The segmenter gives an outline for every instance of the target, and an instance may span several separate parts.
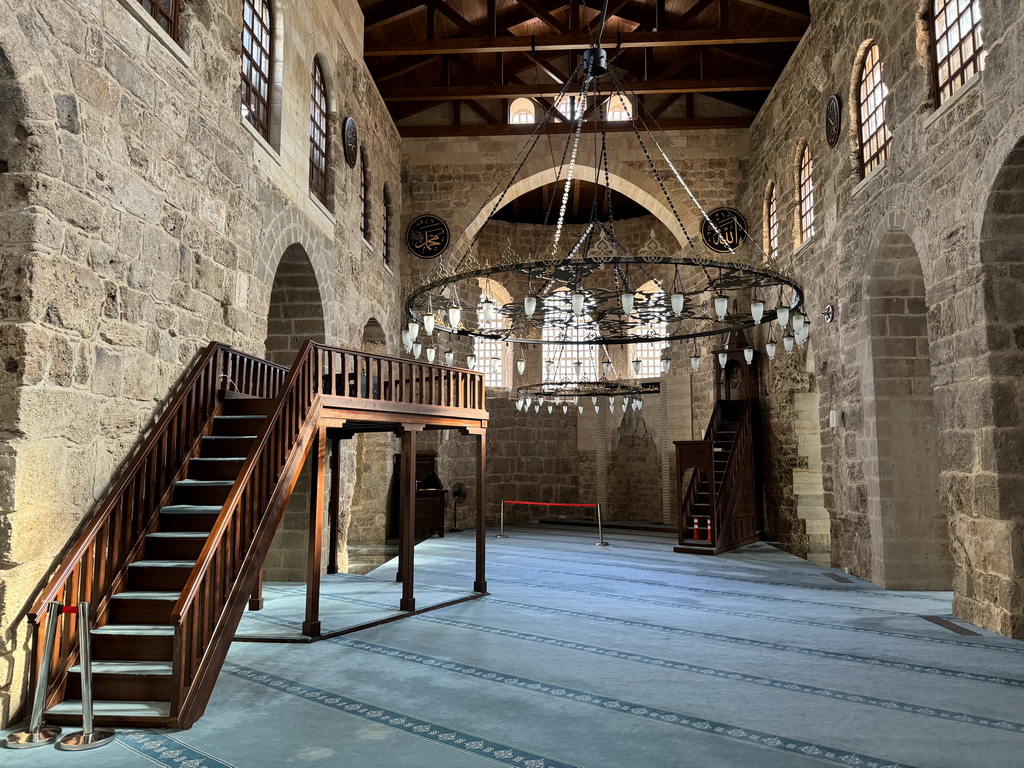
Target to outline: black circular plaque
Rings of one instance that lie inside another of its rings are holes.
[[[826,104],[825,111],[825,136],[829,147],[834,148],[839,141],[841,125],[841,105],[838,95],[834,94],[829,97]]]
[[[426,214],[418,217],[411,222],[406,232],[406,243],[413,254],[420,258],[427,259],[433,259],[440,255],[449,245],[450,234],[446,223],[440,218],[434,215]]]
[[[705,245],[714,251],[720,253],[725,253],[737,248],[745,242],[747,235],[746,221],[739,211],[725,207],[712,210],[701,224],[701,234]]]
[[[355,121],[353,117],[347,117],[344,122],[343,129],[343,133],[344,155],[347,163],[350,167],[354,168],[356,164],[358,155],[358,130]]]

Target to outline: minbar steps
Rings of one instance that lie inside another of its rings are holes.
[[[189,460],[185,479],[175,484],[171,505],[161,508],[157,530],[146,537],[142,558],[129,566],[126,589],[112,597],[104,625],[92,630],[94,717],[97,725],[116,726],[130,724],[169,725],[174,634],[170,621],[171,613],[271,406],[272,400],[227,396],[221,414],[214,417],[211,435],[202,438],[199,456]],[[64,701],[46,710],[46,721],[61,725],[81,724],[81,669],[76,665],[69,670]]]

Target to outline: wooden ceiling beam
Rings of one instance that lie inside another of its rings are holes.
[[[442,0],[428,0],[429,5],[447,18],[461,30],[472,37],[487,39],[488,37],[487,33],[468,20],[460,13]],[[436,44],[446,42],[444,41],[431,41]]]
[[[442,58],[439,56],[432,56],[402,67],[385,72],[377,73],[373,73],[373,79],[378,85],[383,82],[403,75],[434,63]]]
[[[499,125],[503,122],[496,117],[489,111],[483,107],[475,100],[466,100],[464,103],[471,109],[492,125]]]
[[[496,37],[451,38],[428,41],[367,41],[364,50],[365,57],[392,56],[424,56],[448,53],[471,54],[514,52],[580,51],[590,48],[592,44],[588,33],[572,33],[565,35],[556,35],[541,37]],[[667,48],[714,45],[719,46],[776,43],[796,43],[802,38],[802,32],[794,31],[774,32],[766,29],[748,30],[732,30],[724,32],[717,30],[676,30],[669,32],[636,32],[620,35],[606,31],[601,44],[609,49],[622,48]],[[443,6],[450,11],[443,3],[437,3],[438,11]]]
[[[516,0],[518,4],[526,9],[538,19],[543,22],[557,34],[567,34],[570,32],[569,28],[554,17],[546,10],[532,0]]]
[[[497,136],[501,135],[518,136],[530,136],[537,129],[535,124],[515,125],[496,125],[482,123],[478,124],[446,125],[398,125],[399,135],[406,138]],[[672,118],[659,121],[659,127],[665,131],[727,128],[748,128],[751,124],[754,117],[740,116],[726,117]],[[553,135],[568,133],[575,130],[575,125],[560,123],[551,123],[544,132]],[[606,123],[606,130],[610,133],[615,132],[632,131],[633,127],[630,121]],[[583,124],[583,133],[588,134],[592,133],[600,127],[594,122],[588,122]]]
[[[407,17],[418,12],[426,6],[425,0],[403,0],[399,2],[382,3],[372,12],[364,16],[364,32],[368,33],[378,28]]]
[[[380,93],[385,101],[438,101],[551,96],[559,95],[561,88],[554,84],[521,83],[523,84],[481,85],[463,85],[448,87],[407,87],[384,89]],[[628,83],[630,90],[637,94],[704,93],[725,92],[768,91],[775,85],[775,77],[733,77],[729,78],[690,79],[651,81],[636,81]]]
[[[808,2],[800,0],[737,0],[745,4],[770,11],[806,22],[810,22],[810,14]]]

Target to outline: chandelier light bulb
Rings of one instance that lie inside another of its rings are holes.
[[[728,310],[728,298],[723,295],[718,295],[714,301],[715,311],[719,321],[724,321]]]
[[[598,398],[595,396],[591,396],[592,404],[596,406],[598,403]]]
[[[594,405],[594,410],[595,414],[599,414],[600,412],[600,406],[597,404]]]
[[[635,295],[631,293],[622,293],[620,295],[621,305],[624,313],[627,317],[631,315],[634,307]]]
[[[562,410],[563,414],[567,414],[568,410],[568,404],[564,402],[562,404]]]
[[[460,307],[453,306],[448,309],[448,314],[450,326],[452,330],[457,330],[461,320],[461,315],[462,311]]]
[[[531,318],[536,310],[537,302],[537,297],[530,295],[524,297],[523,303],[524,311],[527,318]]]
[[[489,297],[481,303],[481,311],[482,321],[485,323],[489,323],[493,321],[494,315],[495,304]]]
[[[532,397],[527,397],[525,400],[525,406],[528,410],[532,403]]]
[[[545,401],[545,400],[544,396],[540,396],[538,399],[538,405],[543,405]]]
[[[728,360],[728,356],[726,352],[718,352],[718,360],[720,367],[724,369]]]
[[[518,373],[521,375],[525,372],[525,360],[521,360],[517,361],[516,365]]]
[[[793,336],[788,333],[783,339],[784,348],[787,354],[792,354],[793,349],[795,340]]]
[[[681,314],[683,310],[685,302],[685,295],[680,293],[675,293],[671,295],[671,302],[672,310],[675,315]]]
[[[701,359],[699,355],[695,355],[690,358],[691,367],[694,373],[698,371]]]
[[[638,357],[631,362],[633,367],[635,375],[639,375],[641,366],[643,361]]]
[[[407,327],[410,334],[411,338],[415,340],[418,336],[420,327],[418,322],[414,321],[410,321]]]
[[[491,357],[491,373],[498,373],[499,369],[500,360],[496,357]]]
[[[615,403],[615,397],[611,395],[608,399],[608,401],[609,407],[611,411],[614,411]]]
[[[453,365],[454,359],[454,353],[451,351],[446,351],[444,354],[445,364],[449,367]]]
[[[750,306],[751,314],[755,324],[759,325],[762,321],[764,310],[764,301],[753,301]]]
[[[627,411],[628,407],[628,403],[624,400],[621,407],[622,412],[624,413]]]
[[[534,407],[534,411],[535,413],[539,413],[540,411],[540,404],[536,404]]]
[[[581,404],[579,405],[578,406],[578,413],[581,414],[583,413],[584,408],[582,404]]]
[[[580,377],[582,369],[582,361],[578,360],[573,363],[573,367],[575,375],[578,379]]]
[[[624,409],[630,405],[631,401],[630,397],[627,395],[623,397],[623,405]]]
[[[423,316],[423,328],[426,335],[431,336],[435,327],[436,318],[431,313]]]
[[[429,363],[433,363],[435,359],[436,353],[436,349],[432,347],[428,347],[426,350],[426,358]]]
[[[790,313],[790,308],[780,304],[776,309],[778,325],[784,329],[788,324]]]
[[[571,295],[571,304],[574,315],[578,316],[582,315],[584,307],[585,294],[578,292],[573,292]]]
[[[792,326],[795,334],[799,335],[803,328],[807,318],[803,313],[796,313],[792,315]]]
[[[671,363],[671,358],[663,358],[661,361],[661,369],[662,373],[668,373],[670,369]]]
[[[546,375],[549,376],[551,375],[554,368],[554,362],[555,361],[551,360],[544,361],[545,371]]]
[[[407,353],[411,352],[413,341],[411,336],[408,330],[402,330],[402,341],[404,349]]]
[[[643,406],[643,401],[642,399],[638,399],[634,401],[634,402],[636,410],[641,410]]]
[[[754,355],[754,349],[748,346],[743,351],[745,361],[748,365],[752,364],[753,359]]]
[[[776,342],[771,341],[766,344],[765,349],[767,355],[770,360],[774,360],[776,354],[777,346]]]
[[[472,353],[467,355],[466,359],[467,365],[470,370],[475,370],[476,364],[476,356]]]
[[[552,404],[548,404],[547,406],[547,410],[550,415],[553,411],[553,406]]]
[[[604,376],[607,377],[610,373],[612,365],[610,361],[606,361],[602,363],[602,368]]]
[[[412,349],[413,355],[415,359],[419,359],[421,353],[423,348],[421,342],[414,342],[412,345]]]

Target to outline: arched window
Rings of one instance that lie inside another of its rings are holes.
[[[363,239],[369,242],[369,183],[366,152],[365,150],[360,153],[360,173],[359,177],[360,181],[359,191],[360,209],[360,232]]]
[[[390,193],[386,184],[383,189],[382,224],[382,260],[385,265],[390,265],[391,261],[391,247],[390,238],[391,216],[391,204]]]
[[[861,70],[859,93],[860,141],[861,160],[863,175],[867,176],[887,159],[892,136],[886,123],[885,112],[885,102],[888,92],[883,77],[883,67],[877,45],[871,45],[866,52]]]
[[[591,381],[598,379],[597,348],[594,344],[569,344],[563,343],[586,340],[595,334],[594,322],[587,313],[578,318],[572,313],[569,289],[560,289],[544,299],[545,325],[542,332],[543,381],[573,381],[578,380]],[[575,364],[578,360],[582,365],[580,375],[576,375]]]
[[[813,174],[813,163],[808,145],[804,144],[799,160],[798,183],[799,203],[800,245],[814,235],[814,197]]]
[[[984,69],[984,63],[987,53],[983,47],[981,17],[979,0],[932,0],[934,38],[936,65],[936,86],[940,105],[951,96],[966,82],[977,73]]]
[[[314,59],[311,75],[310,126],[310,159],[309,176],[310,188],[321,202],[328,205],[327,184],[328,142],[326,85],[323,71],[318,60]]]
[[[527,98],[518,98],[513,101],[509,108],[509,122],[512,124],[527,124],[535,122],[535,106],[533,101]]]
[[[173,39],[177,40],[177,28],[179,7],[178,0],[138,0],[142,6]]]
[[[639,378],[659,378],[662,374],[662,351],[668,347],[668,341],[647,342],[639,341],[633,345],[629,376]],[[664,307],[669,300],[664,291],[654,290],[657,286],[653,282],[640,287],[636,301],[637,305],[642,301],[650,305]],[[662,320],[646,325],[639,325],[632,331],[637,337],[652,336],[664,336],[667,331],[667,321]],[[637,370],[636,361],[639,361],[639,370]]]
[[[486,387],[504,388],[510,385],[508,365],[511,361],[507,343],[497,339],[487,338],[476,336],[474,340],[474,353],[477,359],[476,369],[484,374],[484,381]],[[508,326],[506,319],[497,309],[511,301],[510,293],[500,283],[484,278],[479,278],[480,292],[478,310],[482,311],[485,300],[493,301],[492,318],[489,322],[481,318],[480,327],[484,329],[502,329]]]
[[[774,259],[778,259],[779,245],[779,225],[776,186],[774,182],[769,182],[765,200],[765,219],[767,223],[765,243],[765,249],[768,255]]]
[[[269,0],[243,0],[243,17],[241,70],[242,116],[250,122],[265,139],[270,139],[270,102],[272,51],[272,13]]]
[[[608,100],[606,104],[606,119],[609,121],[629,121],[632,117],[632,106],[630,100],[620,93],[614,93]]]

